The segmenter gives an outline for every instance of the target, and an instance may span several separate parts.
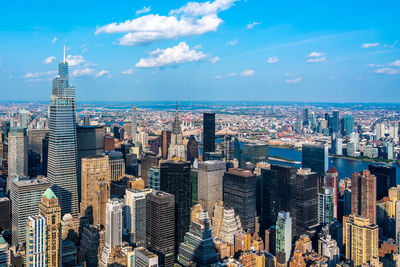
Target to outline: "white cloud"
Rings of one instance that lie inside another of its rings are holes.
[[[371,63],[364,66],[371,67],[382,67],[385,65],[381,64],[377,64]]]
[[[71,67],[73,66],[77,66],[81,64],[86,62],[88,60],[86,60],[80,55],[74,55],[76,56],[71,55],[67,55],[66,60]]]
[[[122,74],[124,74],[128,75],[133,73],[134,71],[134,69],[129,69],[122,71]]]
[[[365,43],[360,46],[363,48],[369,48],[376,47],[380,45],[380,43],[376,42],[374,43]]]
[[[253,76],[255,75],[255,71],[251,69],[246,70],[242,71],[240,75],[243,76]]]
[[[376,70],[373,72],[380,74],[386,74],[391,75],[400,74],[400,69],[390,68],[381,68]]]
[[[297,78],[285,80],[285,83],[290,84],[294,84],[299,83],[302,79],[302,77],[297,77]]]
[[[228,76],[232,77],[237,76],[237,73],[233,72],[231,73],[229,73]]]
[[[276,56],[272,56],[274,57],[269,57],[267,61],[269,64],[273,64],[278,62],[280,59]]]
[[[53,56],[49,56],[51,57],[47,57],[43,62],[44,64],[48,64],[53,62],[55,59],[55,57]]]
[[[313,52],[310,53],[307,57],[311,58],[316,57],[321,57],[325,55],[322,53],[313,51]]]
[[[54,37],[51,42],[51,44],[55,44],[57,42],[58,38]]]
[[[221,75],[217,75],[213,78],[216,79],[222,79],[223,77]]]
[[[184,36],[200,35],[209,32],[216,31],[223,21],[218,17],[218,13],[231,7],[236,0],[216,0],[212,2],[208,1],[203,3],[194,2],[190,2],[178,9],[170,11],[168,16],[163,16],[150,14],[134,19],[119,23],[115,22],[97,28],[95,34],[106,33],[110,34],[117,33],[125,33],[119,40],[119,45],[137,45],[155,42],[160,40],[173,39]]]
[[[254,23],[250,23],[246,25],[246,28],[249,30],[256,26],[262,24],[259,22],[252,22]]]
[[[390,63],[389,65],[391,66],[400,67],[400,59],[399,59],[397,60],[396,60]]]
[[[150,7],[145,7],[145,6],[141,9],[136,11],[135,14],[138,15],[150,12],[151,11],[151,7],[149,6]]]
[[[71,75],[73,77],[89,76],[94,74],[94,69],[88,68],[84,68],[82,69],[77,69],[72,72]]]
[[[95,76],[97,79],[97,77],[101,77],[105,75],[109,74],[111,73],[107,70],[102,70],[98,72]]]
[[[58,72],[56,71],[49,71],[47,72],[34,72],[28,73],[23,76],[25,78],[31,79],[32,78],[37,78],[47,76],[51,76],[56,74]]]
[[[326,60],[326,55],[325,57],[324,53],[321,53],[319,52],[314,51],[312,52],[311,53],[307,55],[308,58],[309,59],[304,62],[309,63],[325,62]]]
[[[234,46],[238,43],[238,39],[234,39],[236,40],[232,40],[227,43],[228,46]]]
[[[217,63],[220,59],[217,55],[216,57],[209,59],[209,62],[213,64]]]
[[[310,59],[306,60],[306,63],[311,63],[324,62],[326,61],[326,57],[319,57],[317,58],[308,58]]]
[[[150,53],[150,57],[146,58],[141,58],[135,67],[148,68],[154,68],[174,65],[186,63],[199,61],[204,59],[208,56],[201,51],[191,50],[185,42],[182,42],[177,45],[173,47],[164,49],[157,49],[151,52]]]

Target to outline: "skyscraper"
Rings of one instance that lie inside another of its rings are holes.
[[[388,195],[388,192],[389,188],[396,186],[396,168],[395,166],[385,165],[381,165],[373,164],[368,166],[368,168],[371,173],[372,174],[376,176],[376,182],[377,190],[376,199],[379,200]]]
[[[318,223],[317,216],[318,201],[317,199],[318,175],[314,172],[309,169],[298,169],[296,176],[296,213],[291,216],[295,218],[296,235],[309,234],[314,226]]]
[[[91,156],[82,159],[82,200],[80,204],[80,211],[81,215],[89,215],[91,223],[105,226],[106,222],[106,207],[110,194],[110,175],[109,162],[107,156]]]
[[[309,126],[309,110],[308,108],[304,108],[303,111],[303,125],[307,127]]]
[[[168,149],[168,158],[169,160],[174,159],[186,160],[186,153],[185,148],[183,142],[182,131],[180,121],[179,119],[177,107],[176,108],[176,112],[175,117],[172,128],[171,137],[171,142]]]
[[[340,126],[339,122],[340,122],[339,116],[339,112],[338,110],[334,110],[332,113],[332,123],[331,130],[332,128],[332,133],[338,133],[340,129],[339,124]]]
[[[54,267],[61,266],[61,210],[58,199],[49,187],[44,193],[41,198],[41,202],[39,204],[39,214],[43,216],[46,220],[46,252],[47,264]]]
[[[46,219],[41,215],[35,215],[33,216],[29,216],[27,220],[27,224],[26,229],[27,229],[26,238],[26,260],[27,266],[48,266],[46,254],[47,247],[46,238]]]
[[[105,137],[104,134],[104,126],[77,126],[77,161],[78,163],[77,168],[77,172],[78,176],[77,177],[78,191],[79,203],[81,200],[81,168],[82,158],[90,156],[102,155],[104,152]]]
[[[285,212],[283,211],[278,213],[278,215],[276,223],[276,253],[280,252],[284,252],[286,257],[286,261],[287,263],[290,257],[292,241],[292,221],[289,212]]]
[[[211,223],[207,212],[203,210],[200,215],[199,221],[193,221],[190,226],[189,230],[184,237],[184,241],[180,245],[178,257],[178,261],[182,266],[187,266],[191,263],[201,267],[205,267],[217,262],[217,256],[216,251],[213,240],[211,228]]]
[[[187,148],[187,160],[191,162],[192,165],[194,161],[194,159],[199,158],[199,151],[198,144],[196,140],[194,135],[191,135],[188,141]]]
[[[111,199],[107,202],[106,211],[106,219],[105,246],[111,250],[115,247],[122,245],[122,230],[123,226],[122,217],[122,206],[118,199]]]
[[[206,161],[198,163],[198,202],[205,210],[211,214],[213,210],[214,204],[222,200],[223,180],[223,176],[226,169],[226,164],[221,161]]]
[[[321,175],[325,173],[328,169],[328,145],[325,144],[323,145],[302,144],[302,168],[309,168],[314,172],[316,172]]]
[[[160,168],[156,167],[150,167],[148,173],[148,184],[149,188],[157,190],[160,190]]]
[[[132,143],[135,143],[137,140],[137,110],[135,106],[133,107],[132,108],[132,117],[131,121],[132,127],[131,125],[132,134],[131,132],[132,138]]]
[[[287,211],[292,214],[296,214],[297,169],[294,167],[272,164],[269,169],[262,169],[261,186],[261,195],[260,228],[261,232],[267,230],[270,226],[274,225],[280,211]],[[296,220],[294,215],[292,219],[293,223],[292,235],[296,235]]]
[[[333,193],[332,188],[329,187],[322,190],[323,191],[318,193],[318,221],[321,225],[325,225],[330,223],[334,218],[334,204]]]
[[[69,213],[73,215],[77,215],[79,210],[78,205],[77,172],[77,145],[76,122],[75,91],[75,87],[69,85],[68,64],[65,58],[65,47],[64,50],[64,58],[63,62],[59,63],[59,67],[58,76],[53,79],[53,87],[50,104],[49,121],[49,127],[50,131],[49,136],[48,167],[48,179],[60,201],[62,214]]]
[[[171,267],[174,266],[175,228],[175,204],[174,195],[159,191],[154,191],[146,195],[146,241],[148,249],[158,255],[159,261],[159,266]]]
[[[378,238],[379,232],[378,225],[370,223],[369,219],[364,217],[358,216],[354,216],[349,219],[344,226],[345,228],[344,233],[345,249],[345,253],[346,259],[351,260],[355,266],[360,266],[373,258],[378,256],[379,236]]]
[[[351,132],[352,134],[354,130],[354,119],[353,115],[349,114],[346,114],[344,118],[345,122],[344,123],[345,129],[344,131],[347,136],[350,136]]]
[[[42,179],[14,178],[11,183],[10,192],[12,207],[12,245],[18,245],[18,243],[26,241],[26,228],[27,218],[32,215],[38,214],[39,208],[39,204],[41,200],[41,196],[50,185],[48,182]]]
[[[249,162],[255,164],[261,162],[267,162],[268,160],[268,144],[254,144],[250,143],[248,144],[244,144],[243,146],[243,150],[241,154],[241,164],[246,164],[244,163]]]
[[[10,130],[8,140],[9,140],[8,151],[8,174],[9,180],[14,177],[19,176],[24,177],[28,176],[28,142],[26,128],[18,127],[12,127]],[[8,188],[10,185],[8,182]]]
[[[338,172],[336,168],[334,167],[332,167],[326,172],[325,177],[324,187],[327,188],[332,188],[333,199],[334,209],[334,217],[337,218],[338,214],[337,215],[338,203]]]
[[[175,247],[177,252],[179,244],[183,241],[185,233],[188,231],[190,222],[190,214],[192,199],[192,195],[190,173],[190,163],[182,161],[164,161],[160,167],[160,190],[175,195]]]
[[[227,172],[225,172],[223,179],[223,199],[225,206],[232,207],[239,216],[243,227],[244,231],[250,231],[251,233],[255,233],[255,224],[256,202],[256,176],[250,171],[242,169],[236,168],[232,168]]]
[[[124,209],[125,225],[130,235],[130,241],[138,246],[144,246],[146,241],[146,199],[145,192],[141,190],[135,189],[127,189],[125,196],[125,205]]]
[[[161,141],[161,145],[162,159],[167,159],[168,157],[168,149],[170,145],[171,141],[171,131],[168,131],[164,130],[163,132],[162,130]]]
[[[141,161],[141,175],[143,180],[145,184],[145,186],[148,186],[148,172],[151,167],[158,167],[158,157],[153,153],[144,153],[144,154]]]
[[[120,151],[110,151],[105,153],[108,157],[110,172],[110,177],[111,181],[117,181],[123,178],[125,174],[125,164],[124,160],[123,155]]]
[[[353,173],[351,179],[351,210],[353,215],[360,215],[364,217],[369,219],[370,223],[376,224],[376,176],[372,174],[367,170],[363,170],[362,173],[356,172]]]
[[[212,152],[215,152],[215,113],[204,113],[203,116],[203,158],[206,153]]]

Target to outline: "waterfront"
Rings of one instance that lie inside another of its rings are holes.
[[[386,165],[382,163],[374,163],[369,161],[355,160],[347,159],[343,158],[329,157],[329,167],[336,167],[339,175],[339,180],[347,177],[351,177],[351,174],[356,171],[361,171],[365,169],[368,169],[368,165],[373,164]],[[301,152],[295,149],[285,148],[269,147],[269,156],[277,156],[301,162]],[[301,167],[301,164],[295,164],[287,162],[270,161],[270,163],[275,164],[280,164],[290,166]],[[400,180],[400,166],[394,164],[396,166],[397,184]]]

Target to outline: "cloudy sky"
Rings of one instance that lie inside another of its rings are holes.
[[[63,55],[63,45],[67,47],[66,56],[70,66],[70,83],[76,86],[77,100],[82,101],[203,100],[236,100],[354,102],[400,102],[400,21],[398,17],[400,1],[320,1],[218,0],[191,2],[181,0],[167,1],[163,0],[65,1],[8,1],[1,4],[0,31],[0,100],[48,100],[51,92],[51,79],[56,75],[57,65]]]

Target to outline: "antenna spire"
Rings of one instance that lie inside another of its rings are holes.
[[[64,64],[66,61],[65,53],[66,49],[65,44],[64,46],[64,50],[63,59]]]

